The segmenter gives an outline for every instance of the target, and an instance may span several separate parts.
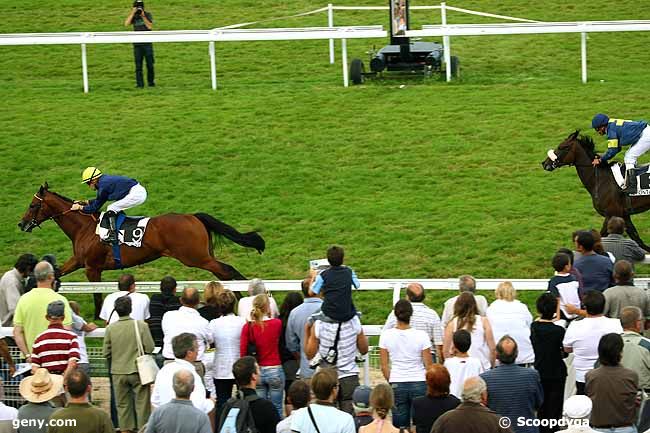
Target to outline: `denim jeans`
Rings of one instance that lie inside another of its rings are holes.
[[[409,428],[411,423],[412,415],[412,403],[415,398],[423,396],[426,394],[426,382],[399,382],[391,383],[394,393],[395,406],[393,410],[393,425],[398,428]]]
[[[270,367],[260,367],[261,376],[256,389],[258,395],[263,398],[270,400],[278,412],[281,420],[283,417],[283,398],[285,378],[284,372],[282,366],[274,366]]]
[[[593,428],[593,430],[598,432],[605,433],[637,433],[637,430],[635,426],[629,426],[627,427],[611,428],[601,429],[597,428]]]

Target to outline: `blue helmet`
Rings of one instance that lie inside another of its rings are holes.
[[[592,128],[596,129],[597,128],[607,125],[609,121],[609,117],[605,114],[599,113],[594,116],[592,120]]]

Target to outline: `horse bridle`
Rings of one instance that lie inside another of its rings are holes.
[[[35,216],[32,216],[32,218],[29,222],[25,230],[30,230],[36,227],[41,229],[41,224],[51,219],[55,219],[64,215],[72,211],[67,209],[66,211],[56,214],[50,216],[46,218],[39,222]],[[35,215],[37,215],[41,208],[43,203],[44,199],[36,194],[34,194],[34,198],[38,200],[37,204],[30,205],[30,207],[33,211],[33,215]]]

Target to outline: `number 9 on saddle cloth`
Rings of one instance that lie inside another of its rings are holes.
[[[116,233],[118,241],[117,244],[113,244],[113,255],[117,266],[121,268],[121,257],[119,245],[123,244],[127,246],[138,248],[142,246],[142,242],[150,217],[128,217],[122,212],[118,212],[116,219]],[[104,218],[106,212],[102,212],[96,229],[96,233],[102,242],[106,242],[110,244],[109,238],[110,228],[109,218]]]

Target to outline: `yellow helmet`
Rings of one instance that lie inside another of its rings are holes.
[[[89,182],[102,176],[102,173],[98,168],[94,167],[88,167],[83,171],[82,176],[82,183],[89,183]]]

